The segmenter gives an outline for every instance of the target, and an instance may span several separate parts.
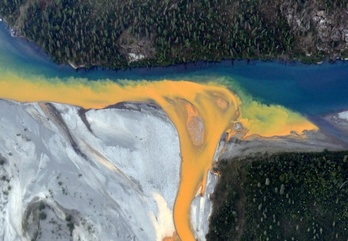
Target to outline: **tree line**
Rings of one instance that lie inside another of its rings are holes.
[[[311,61],[316,61],[330,56],[328,52],[322,51],[315,51],[309,58],[299,42],[304,35],[319,35],[315,29],[304,32],[294,30],[287,19],[284,4],[285,0],[251,0],[247,1],[237,0],[149,0],[145,1],[83,0],[5,0],[0,3],[0,14],[12,25],[16,27],[21,35],[33,41],[45,49],[54,60],[59,63],[67,63],[71,62],[77,65],[94,66],[103,66],[109,68],[123,68],[143,66],[160,66],[199,61],[218,61],[226,59],[300,59]],[[343,0],[319,0],[317,5],[333,13],[339,8],[347,8],[347,3]],[[291,0],[286,2],[290,5],[295,3],[299,10],[308,6],[309,1]],[[131,62],[128,53],[142,54],[145,58],[138,61]],[[315,43],[309,42],[307,48],[314,48]]]

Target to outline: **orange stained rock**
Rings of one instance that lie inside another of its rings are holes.
[[[177,234],[178,233],[174,232],[172,237],[166,237],[161,241],[181,241],[181,240]]]
[[[10,99],[25,102],[50,101],[80,106],[84,108],[102,108],[122,101],[152,101],[161,106],[175,126],[179,135],[182,159],[181,172],[181,181],[174,207],[174,220],[177,236],[176,240],[195,241],[190,222],[190,205],[197,191],[201,187],[201,193],[204,193],[207,173],[211,166],[214,155],[221,136],[224,131],[232,127],[239,116],[240,99],[225,87],[211,84],[200,84],[186,81],[134,82],[127,82],[121,85],[109,81],[89,82],[84,80],[70,79],[64,81],[57,79],[46,80],[38,77],[33,81],[9,72],[0,74],[0,98]],[[304,127],[313,129],[314,125],[302,118],[296,118],[291,122],[293,130],[302,131]],[[249,129],[252,134],[258,134],[257,123],[252,122],[252,113],[248,116],[243,114],[242,124]],[[267,134],[288,133],[288,129],[283,126],[289,123],[285,122],[273,130],[267,126],[260,129]]]
[[[163,241],[171,241],[175,240],[171,237],[167,237],[162,240]]]
[[[183,103],[186,109],[186,124],[187,130],[194,145],[198,146],[204,143],[204,125],[203,121],[194,105],[188,102],[189,103]]]

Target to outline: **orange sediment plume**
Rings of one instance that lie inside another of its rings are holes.
[[[190,222],[190,205],[200,187],[200,193],[204,194],[207,174],[211,166],[218,143],[224,131],[233,127],[240,114],[240,108],[241,102],[239,98],[225,87],[211,84],[200,84],[186,81],[132,82],[123,86],[115,83],[106,81],[94,82],[71,80],[66,81],[37,79],[32,81],[19,77],[12,73],[7,72],[0,76],[0,98],[10,99],[25,102],[36,102],[43,101],[56,102],[79,106],[86,108],[101,108],[124,101],[152,101],[158,104],[166,113],[177,129],[179,136],[182,159],[181,172],[181,181],[174,207],[174,220],[176,232],[171,238],[167,237],[163,240],[180,240],[195,241]],[[305,129],[315,129],[315,126],[301,117],[292,118],[292,115],[287,116],[283,109],[272,110],[272,118],[276,120],[276,111],[280,111],[280,116],[291,120],[270,128],[265,125],[258,129],[259,123],[252,121],[253,115],[242,115],[240,122],[253,134],[270,135],[289,133],[288,123],[292,125],[290,130],[301,132]],[[233,130],[228,132],[233,133]]]
[[[191,241],[195,240],[191,229],[190,220],[190,206],[193,199],[200,187],[202,188],[201,192],[204,193],[206,182],[206,176],[211,166],[215,151],[222,134],[238,117],[237,112],[240,102],[238,97],[234,95],[224,87],[207,85],[198,92],[192,92],[196,89],[187,89],[186,93],[182,91],[185,96],[185,101],[179,100],[175,105],[173,111],[167,112],[177,129],[179,134],[182,155],[181,178],[181,182],[174,209],[174,217],[176,229],[181,239]],[[222,102],[226,104],[220,108],[218,104]]]
[[[243,104],[240,117],[238,120],[244,127],[248,129],[248,134],[247,132],[246,137],[253,135],[258,135],[263,137],[282,136],[289,135],[292,131],[300,134],[305,130],[317,130],[318,128],[312,123],[304,118],[299,114],[292,112],[281,106],[277,105],[267,105],[261,104],[255,101],[252,101],[247,104]]]
[[[0,97],[25,102],[50,101],[80,106],[84,108],[102,108],[122,101],[153,101],[162,107],[176,127],[179,135],[182,159],[181,174],[181,181],[174,208],[174,221],[177,234],[180,239],[186,241],[195,240],[190,226],[190,205],[200,186],[205,190],[205,182],[207,173],[210,168],[217,144],[223,131],[238,117],[237,110],[240,103],[239,99],[226,88],[222,86],[197,84],[192,82],[181,81],[139,82],[135,84],[121,86],[112,82],[86,82],[69,81],[65,82],[40,80],[30,81],[22,79],[15,75],[9,74],[8,78],[0,77]]]

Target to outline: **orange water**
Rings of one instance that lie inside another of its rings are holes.
[[[249,134],[260,134],[265,136],[289,134],[291,130],[301,132],[305,129],[315,129],[315,126],[303,118],[280,107],[275,107],[270,111],[267,106],[250,105],[244,108],[239,98],[225,87],[212,84],[200,84],[186,81],[134,82],[125,82],[122,86],[113,82],[89,82],[81,80],[72,80],[65,82],[54,80],[47,81],[38,77],[34,80],[29,80],[12,73],[8,72],[0,76],[0,98],[9,99],[26,102],[48,101],[80,106],[86,108],[102,108],[123,101],[152,101],[161,106],[177,129],[179,136],[182,159],[181,172],[181,181],[174,207],[174,221],[177,235],[184,241],[195,241],[190,222],[190,205],[200,187],[204,193],[207,173],[212,162],[218,142],[223,132],[233,126],[234,122],[238,120],[249,130]],[[274,126],[255,122],[251,113],[245,114],[242,110],[248,110],[257,112],[258,116],[264,114],[266,119],[268,114],[272,113],[272,121],[277,123],[277,116],[286,120],[278,120],[279,124]]]

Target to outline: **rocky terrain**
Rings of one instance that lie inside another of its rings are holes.
[[[49,103],[20,104],[15,102],[0,100],[0,131],[1,135],[0,150],[0,185],[0,240],[161,240],[167,236],[172,236],[174,229],[172,211],[178,187],[180,167],[180,154],[178,137],[175,129],[164,114],[153,106],[126,104],[99,110],[85,110],[71,106]]]

